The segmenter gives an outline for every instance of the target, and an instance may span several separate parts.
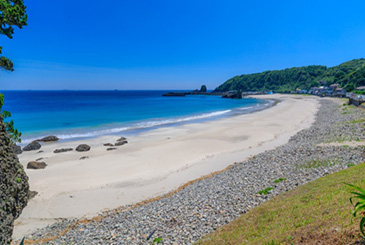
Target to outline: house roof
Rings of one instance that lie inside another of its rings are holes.
[[[355,89],[359,90],[365,90],[365,86],[360,86]]]

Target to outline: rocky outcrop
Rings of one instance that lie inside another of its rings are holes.
[[[80,144],[82,145],[77,146],[76,151],[81,152],[89,151],[91,147],[89,145],[85,144]]]
[[[36,141],[43,142],[54,142],[59,140],[59,138],[55,136],[48,136],[41,139],[39,139]]]
[[[24,171],[23,167],[20,163],[16,155],[13,151],[14,145],[10,139],[2,119],[0,116],[0,244],[10,244],[13,231],[14,220],[18,218],[23,209],[26,205],[28,201],[28,193],[29,189],[28,178]]]
[[[44,162],[42,162],[32,161],[27,164],[27,169],[43,169],[48,165]]]
[[[54,150],[54,153],[61,153],[71,151],[73,151],[73,148],[60,148],[62,149],[58,149]]]
[[[32,142],[23,148],[23,151],[31,151],[40,149],[41,147],[40,143],[38,141],[34,141]]]

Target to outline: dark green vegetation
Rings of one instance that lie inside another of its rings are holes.
[[[314,66],[297,67],[281,70],[267,71],[258,73],[236,76],[230,79],[215,89],[215,92],[221,92],[233,90],[252,91],[263,91],[286,92],[294,91],[298,88],[307,90],[312,87],[337,83],[348,91],[351,91],[360,86],[365,86],[365,59],[357,59],[340,64],[340,65],[328,68],[325,66]]]
[[[6,36],[11,39],[14,33],[14,27],[22,28],[23,26],[27,24],[27,19],[26,8],[24,5],[23,0],[0,0],[0,33]],[[20,142],[21,133],[14,128],[14,124],[13,119],[9,121],[5,122],[7,130],[9,134],[11,139],[15,142]],[[0,45],[0,69],[10,71],[14,70],[12,61],[6,57],[1,56],[2,52],[2,48]],[[11,113],[7,111],[1,111],[4,102],[4,98],[3,94],[0,94],[0,110],[2,118],[5,119],[11,117]]]
[[[352,218],[351,213],[353,207],[349,201],[351,188],[343,183],[348,182],[354,185],[365,188],[365,164],[360,164],[341,171],[328,175],[298,187],[290,191],[277,196],[270,200],[251,210],[234,221],[224,226],[215,232],[202,239],[198,244],[349,244],[361,240],[361,236],[359,224],[362,217],[358,217]]]
[[[8,38],[12,38],[14,33],[14,27],[22,28],[27,22],[26,8],[24,5],[23,0],[0,0],[0,33],[8,37]],[[13,63],[7,58],[3,56],[0,56],[0,67],[6,70],[13,71]],[[0,55],[2,52],[2,47],[0,47]]]
[[[353,213],[353,215],[355,218],[358,213],[362,213],[362,218],[360,221],[360,230],[364,237],[365,239],[365,233],[364,229],[365,223],[365,217],[364,213],[365,209],[365,190],[364,190],[359,187],[353,185],[347,184],[351,187],[356,190],[351,192],[354,196],[353,195],[350,199],[351,204],[353,204],[355,209]],[[353,201],[354,200],[355,200],[356,199],[358,200],[355,205]]]

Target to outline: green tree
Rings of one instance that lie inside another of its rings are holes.
[[[0,34],[4,35],[12,40],[13,36],[15,27],[21,28],[27,24],[27,19],[26,8],[24,4],[23,0],[0,0]],[[5,122],[7,129],[12,140],[16,142],[20,142],[21,133],[14,128],[14,123],[12,119],[11,121]],[[12,61],[6,57],[2,56],[2,48],[0,45],[0,69],[10,71],[14,70]],[[5,118],[9,118],[11,115],[11,113],[7,111],[3,111],[2,108],[4,102],[4,98],[3,94],[0,94],[0,107],[1,117]]]

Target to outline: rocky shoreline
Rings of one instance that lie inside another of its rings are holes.
[[[323,99],[315,122],[310,128],[303,130],[291,138],[287,144],[270,151],[265,152],[241,163],[236,163],[227,170],[212,177],[197,181],[187,186],[180,191],[166,197],[141,205],[125,207],[103,213],[99,216],[90,220],[65,220],[40,230],[25,238],[38,244],[45,242],[49,244],[142,244],[151,243],[154,238],[159,237],[163,239],[164,244],[191,244],[221,226],[235,219],[252,208],[274,196],[325,175],[365,161],[365,148],[361,146],[351,147],[345,146],[317,146],[322,143],[350,141],[363,142],[365,138],[365,111],[351,106],[340,106],[331,100]],[[269,187],[273,188],[268,195],[257,193]],[[278,183],[274,181],[280,178],[287,179]]]

